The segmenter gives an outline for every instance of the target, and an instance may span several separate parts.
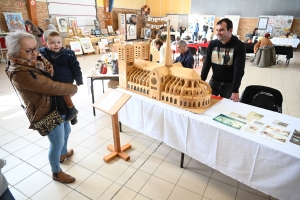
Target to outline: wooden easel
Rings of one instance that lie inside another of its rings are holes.
[[[103,159],[106,163],[118,156],[122,158],[123,160],[127,161],[131,158],[130,157],[127,153],[124,152],[131,148],[131,145],[128,143],[121,147],[120,142],[119,127],[118,112],[123,106],[131,97],[132,96],[127,94],[119,92],[113,89],[109,89],[108,91],[104,93],[96,103],[92,105],[94,107],[110,115],[111,115],[112,121],[113,135],[114,141],[114,145],[111,144],[107,146],[107,149],[112,152],[111,153],[103,158]]]

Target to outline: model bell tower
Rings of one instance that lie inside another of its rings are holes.
[[[119,68],[119,87],[126,89],[127,87],[127,74],[132,68],[134,60],[134,46],[129,44],[123,45],[122,44],[118,46],[118,54],[119,62],[118,60]]]
[[[143,42],[139,42],[134,44],[134,59],[138,59],[147,60],[149,61],[150,57],[149,54],[150,56],[150,44],[148,43]]]

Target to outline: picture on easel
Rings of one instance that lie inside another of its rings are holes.
[[[87,53],[94,52],[94,49],[91,42],[90,38],[80,38],[80,43],[84,53]]]
[[[75,31],[74,33],[74,28],[73,27],[69,27],[68,26],[67,31],[69,37],[76,36]]]
[[[144,39],[150,39],[151,37],[151,29],[149,28],[144,28]]]
[[[71,50],[73,50],[75,53],[75,55],[79,55],[83,54],[81,46],[79,42],[70,42],[70,46]]]
[[[70,17],[68,18],[69,22],[69,26],[76,28],[77,26],[77,22],[75,17]]]
[[[76,31],[78,36],[82,36],[82,29],[80,28],[76,28]]]
[[[113,27],[111,26],[107,26],[108,30],[108,33],[113,33]]]
[[[59,32],[67,32],[68,31],[67,28],[66,18],[64,17],[56,17],[56,19],[58,27]]]

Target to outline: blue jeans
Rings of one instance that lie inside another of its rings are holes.
[[[198,38],[198,32],[194,32],[193,35],[193,39],[192,37],[193,41],[195,41],[194,38],[195,37],[197,42]]]
[[[9,189],[8,187],[0,197],[0,200],[15,200],[15,199]]]
[[[212,89],[212,94],[216,96],[220,96],[219,95],[222,97],[230,99],[229,98],[231,97],[232,93],[232,85],[231,83],[221,82],[211,79],[209,82],[209,84]]]
[[[50,142],[50,147],[48,155],[48,158],[50,163],[51,169],[53,173],[56,173],[61,171],[60,164],[60,156],[63,155],[67,154],[67,146],[69,135],[71,131],[71,129],[69,121],[65,121],[60,125],[55,128],[47,135]],[[65,118],[65,115],[62,115],[63,118]]]
[[[207,32],[208,31],[203,31],[202,34],[203,34],[202,38],[206,38]]]

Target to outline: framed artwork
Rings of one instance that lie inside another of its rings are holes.
[[[101,28],[100,23],[98,20],[94,20],[95,29],[98,30],[102,29]]]
[[[74,31],[74,28],[73,27],[69,27],[68,26],[67,31],[69,37],[74,36],[76,35]]]
[[[260,17],[259,20],[258,25],[258,29],[263,30],[265,30],[267,28],[268,20],[270,18],[266,17]]]
[[[129,28],[129,35],[135,35],[135,26],[134,25],[130,25]]]
[[[82,29],[80,28],[76,28],[77,35],[80,36],[82,35]]]
[[[101,29],[101,32],[104,36],[104,34],[108,34],[108,33],[107,29]]]
[[[121,24],[124,25],[125,25],[125,15],[123,13],[121,16]]]
[[[275,20],[275,17],[269,17],[268,22],[270,24],[274,24]]]
[[[84,53],[87,53],[94,52],[94,49],[91,42],[90,38],[80,38],[80,43]]]
[[[101,34],[100,30],[94,30],[94,35],[100,35]]]
[[[4,16],[5,16],[5,20],[8,27],[9,32],[13,32],[19,30],[25,30],[25,25],[22,17],[22,13],[15,13],[3,12]]]
[[[144,39],[150,39],[151,37],[151,29],[149,28],[144,28]]]
[[[58,28],[59,32],[67,32],[67,27],[66,18],[64,17],[56,17]]]
[[[69,22],[69,26],[76,28],[77,26],[77,22],[75,17],[70,17],[68,18]]]
[[[268,26],[267,28],[267,32],[270,33],[272,33],[273,27],[272,26]]]
[[[110,33],[114,32],[113,31],[113,27],[111,26],[107,26],[109,34]]]
[[[121,44],[121,42],[120,38],[114,38],[114,43],[119,44]]]
[[[77,55],[83,54],[81,46],[79,42],[70,42],[70,46],[71,50],[72,50],[76,53],[74,54]]]
[[[125,33],[125,27],[121,27],[121,34],[124,35]]]
[[[137,22],[137,18],[135,14],[126,14],[126,20],[127,24],[136,24]]]

